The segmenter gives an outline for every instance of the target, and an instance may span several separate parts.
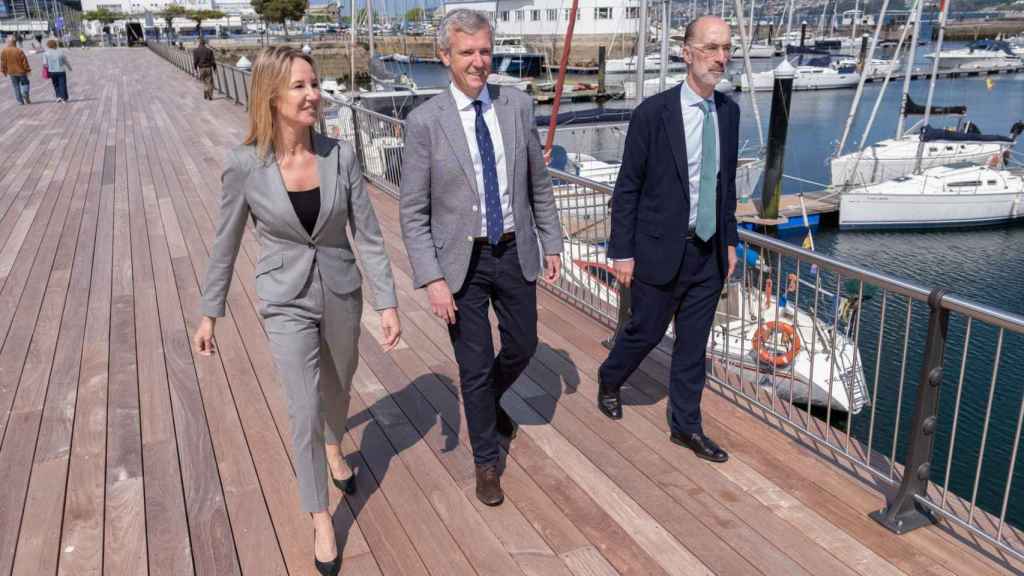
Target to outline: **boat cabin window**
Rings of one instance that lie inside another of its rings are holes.
[[[954,147],[952,146],[946,146],[946,150],[949,151],[955,150],[954,149]]]
[[[937,152],[938,150],[938,148],[934,147],[929,147],[929,152],[932,153]]]
[[[958,182],[952,182],[947,185],[949,187],[978,187],[983,183],[980,181],[960,181]]]
[[[993,186],[997,185],[997,181],[995,180],[988,180],[987,183],[987,185]]]

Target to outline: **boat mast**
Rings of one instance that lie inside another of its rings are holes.
[[[748,50],[753,46],[754,40],[754,34],[755,2],[751,0],[750,17],[750,21],[748,24],[748,37],[749,41],[747,44]]]
[[[646,46],[648,22],[647,5],[649,0],[640,0],[639,21],[639,32],[635,51],[636,55],[637,92],[637,97],[640,102],[644,99],[644,84],[645,70]],[[578,0],[573,0],[574,9]]]
[[[744,21],[742,0],[734,0],[735,4],[737,23],[741,36],[741,45],[744,62],[745,73],[749,89],[749,93],[751,104],[755,118],[755,123],[758,133],[760,147],[763,151],[765,145],[765,141],[761,119],[755,96],[754,77],[750,60],[748,47],[747,34]]]
[[[922,124],[922,130],[928,126],[933,99],[938,70],[941,58],[941,52],[944,36],[946,21],[950,0],[940,0],[939,31],[936,44],[933,61],[932,71]],[[914,173],[919,174],[921,170],[922,157],[924,148],[923,132],[919,138],[917,154],[915,162]]]
[[[665,0],[663,4],[662,23],[661,50],[660,55],[659,92],[665,90],[666,86],[666,77],[668,68],[669,56],[669,42],[670,28],[671,6],[671,0]]]
[[[827,12],[829,1],[825,0],[823,5],[822,12],[819,18],[818,29],[818,37],[824,37],[825,24],[825,20]]]
[[[918,43],[923,13],[923,1],[919,0],[915,8],[911,13],[914,20],[914,26],[907,58],[907,63],[901,96],[900,116],[897,126],[896,139],[902,138],[904,132],[906,119],[906,103],[908,98],[917,44]]]
[[[369,52],[368,69],[372,68],[372,64],[374,56],[374,21],[372,0],[366,0],[366,7],[368,26],[368,46]]]
[[[848,187],[857,170],[859,164],[863,157],[869,135],[875,121],[886,90],[894,73],[894,67],[890,66],[887,71],[885,78],[879,91],[867,123],[861,136],[857,153],[853,166],[853,169],[848,171],[848,175],[846,181],[842,183],[844,188]],[[902,49],[907,38],[910,29],[909,22],[902,29],[899,41],[895,49],[891,62],[892,65],[898,62]],[[916,3],[922,0],[915,0],[915,4],[911,5],[911,13],[914,9]]]
[[[350,29],[350,43],[349,47],[350,57],[350,91],[352,98],[355,98],[357,92],[356,83],[355,51],[357,43],[357,39],[356,0],[350,0],[351,6]]]
[[[561,97],[563,90],[573,36],[579,0],[572,0],[571,10],[567,29],[563,46],[563,51],[560,62],[558,78],[556,82],[548,132],[546,138],[545,151],[550,154],[553,146],[555,134],[557,129],[557,120]]]
[[[791,36],[790,36],[792,28],[793,18],[795,10],[795,0],[790,0],[788,8],[786,31],[785,39],[782,44],[784,49],[786,45],[790,42]]]
[[[859,0],[855,0],[854,11],[851,15],[852,26],[851,31],[851,40],[856,40],[856,35],[859,17]]]
[[[873,38],[868,53],[863,62],[855,96],[852,104],[836,154],[837,157],[841,155],[846,142],[849,136],[856,113],[857,113],[865,82],[866,82],[878,40],[889,2],[889,0],[883,0],[878,22],[876,25]]]

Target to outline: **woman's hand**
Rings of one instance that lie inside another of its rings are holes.
[[[216,318],[204,316],[201,321],[193,337],[194,351],[204,356],[209,356],[215,352],[215,340],[214,335]]]
[[[383,347],[384,352],[388,352],[396,348],[399,342],[401,334],[401,328],[399,316],[396,308],[388,308],[381,311],[381,327],[384,338]]]

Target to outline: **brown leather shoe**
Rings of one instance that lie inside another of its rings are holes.
[[[476,465],[476,495],[480,501],[489,506],[496,506],[501,504],[504,498],[499,479],[497,464]]]

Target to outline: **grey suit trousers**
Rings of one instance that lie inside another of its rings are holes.
[[[349,406],[351,381],[357,366],[362,300],[361,290],[340,296],[325,287],[320,277],[319,266],[315,265],[304,288],[296,298],[283,304],[263,303],[260,310],[280,380],[286,392],[296,471],[303,512],[318,512],[328,510],[328,471],[324,444],[339,444],[344,433]]]

